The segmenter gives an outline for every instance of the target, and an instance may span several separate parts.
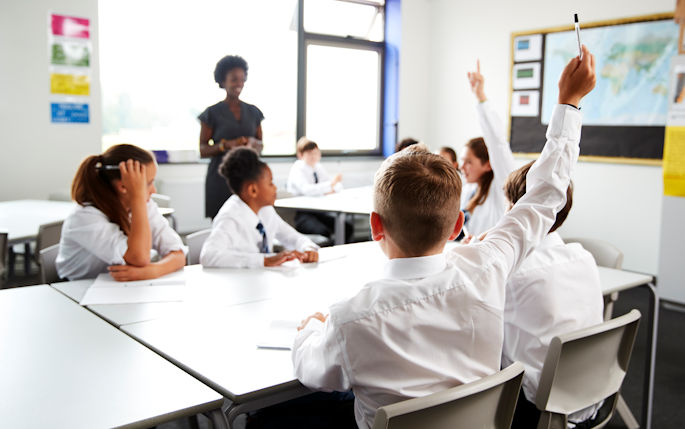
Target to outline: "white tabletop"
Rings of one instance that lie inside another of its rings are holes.
[[[646,274],[638,273],[603,267],[598,267],[599,271],[601,287],[604,295],[608,295],[615,292],[618,292],[638,286],[647,284],[653,281],[653,276]]]
[[[317,211],[336,212],[340,212],[356,214],[370,214],[373,210],[373,188],[370,186],[364,187],[345,189],[338,193],[331,194],[318,197],[312,197],[302,196],[285,198],[276,200],[275,207],[299,209]]]
[[[150,427],[171,419],[217,409],[223,403],[220,395],[170,363],[48,286],[33,286],[0,291],[0,381],[0,413],[3,427],[53,427],[76,428],[111,427],[126,425],[133,427]]]
[[[18,242],[33,239],[37,236],[40,225],[63,220],[71,213],[76,206],[76,204],[72,202],[41,200],[16,200],[0,202],[0,230],[6,230],[8,233],[8,239],[10,242]]]

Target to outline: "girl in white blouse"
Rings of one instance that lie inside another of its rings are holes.
[[[156,190],[154,184],[157,167],[153,154],[135,146],[124,144],[113,146],[101,155],[87,157],[81,164],[72,183],[72,197],[79,205],[64,222],[56,265],[59,276],[71,280],[95,277],[99,274],[108,271],[115,280],[126,281],[155,278],[180,269],[185,265],[185,248],[181,239],[162,216],[150,197]],[[155,249],[162,258],[157,262],[151,262],[151,249]]]
[[[464,179],[467,183],[463,188],[461,206],[468,213],[465,227],[470,235],[478,236],[490,229],[501,219],[508,207],[508,202],[502,190],[504,183],[509,175],[515,168],[514,158],[509,145],[504,137],[500,121],[487,100],[484,91],[484,78],[480,71],[480,67],[478,63],[476,72],[469,72],[468,76],[471,87],[479,102],[477,109],[480,123],[484,138],[475,138],[466,143],[462,157],[462,170]]]

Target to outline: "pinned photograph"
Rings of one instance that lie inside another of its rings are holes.
[[[513,85],[513,89],[532,89],[540,87],[540,62],[534,62],[532,63],[527,63],[515,64],[513,68],[513,75],[512,79]]]
[[[539,116],[540,92],[536,90],[534,91],[514,91],[512,95],[511,112],[511,116],[516,117],[535,117]]]
[[[514,39],[514,62],[533,61],[542,59],[542,34],[537,34],[535,35],[519,36]]]

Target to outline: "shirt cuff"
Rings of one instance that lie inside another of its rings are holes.
[[[563,104],[559,104],[555,106],[548,128],[546,135],[547,139],[556,139],[562,137],[566,137],[573,140],[580,140],[582,121],[582,115],[578,109],[568,105]]]

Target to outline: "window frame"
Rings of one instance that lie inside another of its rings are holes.
[[[309,45],[327,46],[341,48],[375,51],[379,56],[379,72],[378,81],[379,85],[378,104],[378,122],[376,147],[371,150],[322,150],[322,155],[341,156],[383,156],[385,101],[385,57],[385,41],[377,42],[349,36],[346,37],[308,32],[304,30],[304,0],[298,0],[297,9],[298,54],[297,67],[297,112],[296,135],[298,139],[306,134],[306,99],[307,93],[306,89],[307,77],[307,49]],[[375,6],[377,4],[360,0],[338,0]],[[386,24],[385,15],[386,4],[383,5],[384,35]]]

